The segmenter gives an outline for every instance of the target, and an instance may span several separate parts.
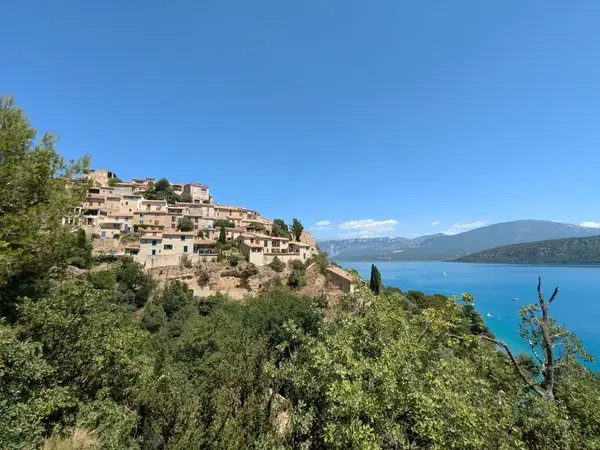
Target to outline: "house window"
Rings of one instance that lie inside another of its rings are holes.
[[[156,250],[154,249],[153,248],[152,253],[153,256],[156,255]]]
[[[157,242],[156,240],[152,240],[152,246],[156,246]]]
[[[126,200],[125,205],[128,205],[128,201],[127,202]]]
[[[197,224],[198,222],[198,218],[196,218],[194,219]]]
[[[181,241],[185,241],[185,236],[181,236]]]
[[[268,247],[268,240],[265,240],[264,243],[264,247]]]
[[[165,244],[164,246],[164,250],[171,250],[173,249],[173,245],[171,244]]]
[[[155,220],[155,225],[158,225],[159,223],[159,221],[157,220]]]
[[[183,252],[186,253],[188,252],[188,246],[184,246],[183,248]]]
[[[127,222],[128,221],[128,217],[126,217],[123,219]]]
[[[144,215],[142,212],[140,215],[140,218],[143,218],[144,216]]]
[[[141,219],[140,224],[143,225],[144,223],[143,219],[142,221]]]

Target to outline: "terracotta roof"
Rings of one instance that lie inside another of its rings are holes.
[[[155,236],[149,235],[144,235],[140,238],[142,239],[151,240],[162,240],[162,234],[161,236],[160,234]]]
[[[300,247],[310,247],[310,245],[302,242],[291,241],[290,240],[289,245],[292,245]]]
[[[256,243],[245,242],[242,244],[248,247],[255,248],[262,248],[262,246]]]
[[[355,281],[354,279],[349,273],[342,269],[334,266],[331,266],[327,268],[327,272],[328,271],[349,281],[353,282]]]
[[[205,245],[215,245],[216,243],[216,241],[215,240],[205,239],[195,239],[194,242],[194,244]]]
[[[137,211],[133,213],[136,214],[148,214],[153,215],[151,214],[158,215],[165,215],[168,213],[165,211]]]

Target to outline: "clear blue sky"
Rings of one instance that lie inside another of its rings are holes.
[[[315,234],[320,237],[346,235],[409,235],[468,228],[472,224],[531,218],[571,222],[600,221],[600,2],[594,1],[355,1],[351,0],[263,1],[22,1],[5,2],[0,9],[0,91],[13,94],[38,129],[53,131],[60,136],[59,151],[67,157],[90,154],[93,167],[114,169],[122,179],[143,176],[207,183],[217,201],[254,207],[267,217],[300,218],[307,227],[328,220]]]

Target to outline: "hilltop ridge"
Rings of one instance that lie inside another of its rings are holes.
[[[553,239],[581,237],[600,235],[600,229],[587,228],[577,225],[550,221],[536,220],[519,220],[490,225],[454,235],[439,234],[420,237],[413,239],[399,237],[395,238],[372,238],[337,240],[318,240],[319,247],[333,258],[340,260],[386,260],[391,261],[424,260],[446,260],[468,255],[480,251],[504,245]]]

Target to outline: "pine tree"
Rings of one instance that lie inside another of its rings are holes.
[[[371,290],[375,295],[379,295],[383,287],[383,286],[380,273],[376,266],[373,264],[371,268],[370,286],[369,284],[369,286]]]
[[[297,242],[299,242],[304,228],[302,224],[298,219],[294,218],[292,224],[291,230],[294,237]]]

